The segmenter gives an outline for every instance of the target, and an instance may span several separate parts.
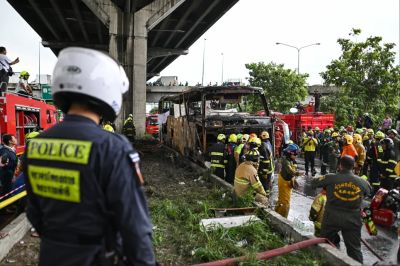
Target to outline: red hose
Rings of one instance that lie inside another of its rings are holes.
[[[326,238],[315,238],[311,239],[302,241],[289,245],[279,248],[267,251],[261,252],[256,254],[257,259],[263,260],[278,256],[297,250],[311,246],[323,243],[328,243],[332,245]],[[225,259],[216,261],[192,265],[195,266],[220,266],[231,265],[249,258],[245,256],[241,256],[241,257]]]

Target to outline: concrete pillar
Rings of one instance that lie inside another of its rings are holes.
[[[133,106],[133,113],[135,124],[137,137],[142,137],[145,133],[145,120],[146,116],[145,112],[146,108],[146,84],[147,62],[147,29],[146,24],[151,12],[145,8],[135,13],[134,28],[134,43],[133,60],[134,64],[133,75],[133,100],[132,98]]]

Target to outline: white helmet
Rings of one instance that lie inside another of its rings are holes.
[[[65,113],[68,111],[72,102],[80,102],[90,106],[106,120],[114,121],[120,111],[122,103],[122,95],[128,90],[129,82],[124,69],[113,59],[108,55],[102,52],[90,49],[77,47],[70,47],[60,51],[53,73],[53,80],[52,84],[53,92],[53,98],[55,105]]]

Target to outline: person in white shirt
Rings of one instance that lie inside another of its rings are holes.
[[[12,70],[10,66],[15,64],[19,62],[19,58],[18,57],[13,61],[12,61],[6,56],[7,51],[5,47],[0,47],[0,88],[1,92],[6,92],[9,79],[9,76],[13,75],[12,74]]]
[[[19,82],[17,86],[17,92],[18,94],[29,95],[31,96],[32,94],[32,87],[28,84],[29,74],[27,71],[21,71],[20,73]]]

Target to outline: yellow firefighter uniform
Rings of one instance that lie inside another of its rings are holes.
[[[300,174],[297,170],[297,166],[294,161],[288,158],[284,157],[282,160],[282,168],[278,176],[278,188],[279,192],[277,204],[275,208],[275,211],[284,217],[287,218],[289,212],[291,195],[292,189],[295,184],[295,176],[297,176]]]
[[[314,235],[318,237],[320,236],[320,233],[322,221],[325,209],[325,205],[327,200],[326,194],[326,190],[322,190],[315,198],[311,206],[309,217],[310,220],[314,222],[314,227],[315,231]]]
[[[254,163],[249,161],[245,161],[238,166],[235,172],[234,187],[235,194],[240,198],[243,197],[249,193],[249,191],[253,190],[256,192],[255,199],[256,201],[261,203],[265,205],[268,201],[266,193],[258,177],[257,170],[255,166],[254,168]]]

